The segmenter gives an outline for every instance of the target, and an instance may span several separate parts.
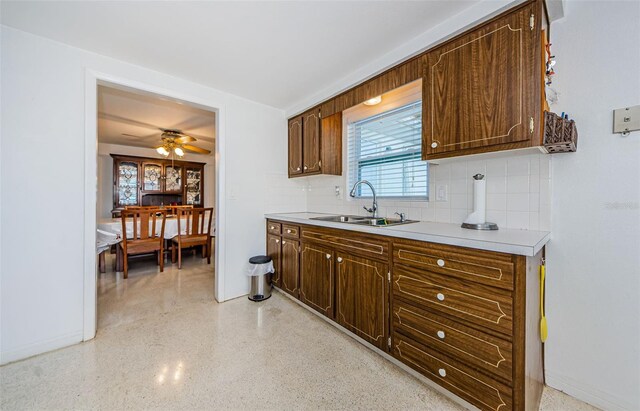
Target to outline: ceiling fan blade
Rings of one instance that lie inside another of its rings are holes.
[[[121,133],[121,135],[126,136],[138,138],[145,138],[142,136],[134,135],[126,133]]]
[[[186,135],[182,134],[181,136],[174,139],[175,142],[179,144],[184,144],[193,142],[197,141],[197,139],[193,137]]]
[[[212,151],[208,150],[195,146],[189,145],[187,145],[186,144],[182,146],[182,148],[190,151],[202,154],[210,154],[211,152]]]

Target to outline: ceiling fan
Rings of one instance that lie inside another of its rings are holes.
[[[159,128],[162,132],[161,137],[161,145],[154,147],[158,153],[166,157],[173,153],[179,157],[183,157],[186,151],[202,154],[211,154],[210,150],[205,149],[189,144],[197,141],[197,139],[191,136],[187,135],[176,129],[165,129]],[[123,133],[123,135],[132,136],[128,134]]]

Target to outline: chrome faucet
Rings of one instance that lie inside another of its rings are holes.
[[[373,203],[371,208],[367,208],[366,206],[363,206],[364,209],[370,213],[372,213],[372,217],[377,219],[377,208],[378,210],[376,192],[372,184],[366,180],[360,180],[355,183],[350,193],[350,197],[355,197],[356,193],[356,188],[361,184],[365,184],[369,186],[373,194]]]

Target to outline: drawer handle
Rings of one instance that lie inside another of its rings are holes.
[[[326,258],[329,259],[331,259],[331,254],[326,254]]]
[[[274,226],[270,226],[270,229],[273,230],[276,228]]]
[[[337,260],[339,263],[343,261],[344,260],[340,257],[338,257]]]
[[[438,371],[439,375],[442,377],[446,377],[446,370],[444,368],[440,368]]]
[[[436,296],[439,301],[444,301],[445,298],[444,294],[440,293],[436,293],[438,294]]]
[[[437,265],[440,267],[444,267],[445,265],[445,261],[442,259],[438,259],[437,261]]]
[[[437,330],[437,335],[440,339],[444,339],[445,338],[445,334],[444,331],[439,330],[438,332]]]

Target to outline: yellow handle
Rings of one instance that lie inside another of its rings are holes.
[[[540,269],[540,313],[541,317],[540,324],[540,338],[543,343],[546,341],[548,333],[547,323],[544,311],[545,287],[545,266],[541,264]]]

